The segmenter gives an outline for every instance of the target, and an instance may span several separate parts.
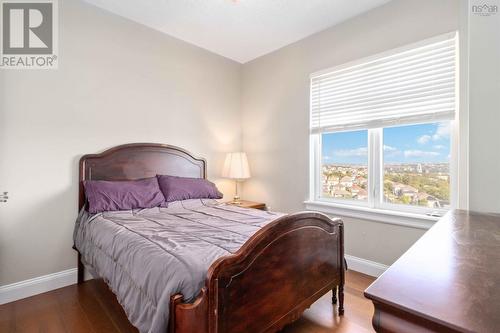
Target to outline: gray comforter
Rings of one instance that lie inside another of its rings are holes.
[[[204,284],[209,266],[218,258],[235,252],[258,230],[282,214],[242,208],[221,204],[213,200],[187,200],[172,203],[166,208],[156,208],[130,211],[108,212],[91,215],[83,209],[77,220],[74,235],[75,246],[80,251],[84,263],[94,276],[103,278],[117,297],[132,324],[142,332],[166,332],[168,323],[170,296],[181,292],[187,301],[193,300],[198,294]]]

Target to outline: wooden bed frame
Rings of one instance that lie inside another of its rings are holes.
[[[261,332],[275,332],[300,317],[303,311],[327,292],[333,291],[332,303],[336,304],[338,291],[339,314],[343,315],[344,261],[343,224],[339,218],[333,220],[322,214],[311,212],[302,212],[279,218],[260,230],[249,239],[236,254],[220,258],[212,264],[208,272],[205,286],[193,303],[185,303],[181,294],[171,296],[169,333],[183,333],[206,332],[210,333]],[[83,180],[131,180],[165,174],[180,176],[206,178],[206,161],[178,147],[161,144],[140,143],[117,146],[99,154],[85,155],[80,159],[79,182],[79,209],[85,204]],[[78,283],[82,283],[84,268],[78,252]]]

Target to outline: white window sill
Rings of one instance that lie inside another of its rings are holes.
[[[390,224],[427,230],[434,225],[434,223],[440,219],[440,217],[430,216],[421,214],[398,211],[372,208],[360,206],[348,205],[337,203],[317,201],[305,201],[304,203],[307,209],[322,212],[330,215],[350,217],[380,222]]]

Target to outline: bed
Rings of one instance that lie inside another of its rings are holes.
[[[178,147],[160,144],[128,144],[112,148],[100,154],[85,155],[80,160],[79,183],[79,202],[80,214],[75,230],[75,249],[78,253],[78,283],[82,283],[84,267],[105,281],[117,297],[131,322],[142,332],[174,332],[178,333],[197,332],[275,332],[296,319],[314,302],[326,293],[332,291],[332,303],[338,303],[338,313],[343,315],[344,258],[342,221],[315,212],[303,212],[287,215],[226,205],[212,199],[197,199],[174,202],[167,207],[89,214],[83,209],[86,202],[83,180],[134,180],[162,174],[184,177],[206,178],[206,161]]]

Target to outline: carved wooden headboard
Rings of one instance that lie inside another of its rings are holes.
[[[201,178],[206,178],[206,160],[202,158],[198,158],[194,156],[189,152],[181,148],[169,145],[150,143],[135,143],[117,146],[109,149],[99,154],[92,154],[81,156],[79,167],[79,209],[81,209],[85,203],[85,197],[83,185],[83,180],[132,180],[150,177],[160,174],[186,177]]]

